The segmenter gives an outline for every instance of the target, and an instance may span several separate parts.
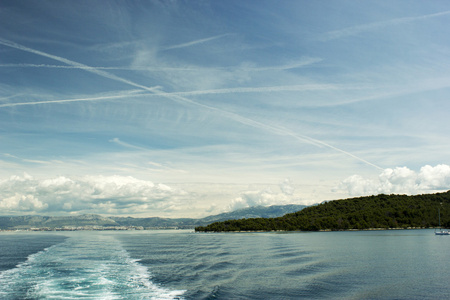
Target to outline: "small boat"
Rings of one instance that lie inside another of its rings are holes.
[[[440,229],[440,231],[435,231],[435,235],[450,235],[450,232],[447,230]]]
[[[439,221],[439,231],[436,231],[436,228],[435,231],[435,235],[450,235],[450,232],[448,230],[444,229],[441,228],[440,215],[440,210],[438,207]]]

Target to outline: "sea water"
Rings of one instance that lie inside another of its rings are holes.
[[[450,265],[449,258],[450,236],[435,236],[432,230],[361,231],[353,232],[244,233],[198,233],[182,230],[165,231],[128,231],[124,232],[90,231],[41,233],[0,233],[0,299],[327,299],[450,299],[450,286],[447,281],[450,276]]]

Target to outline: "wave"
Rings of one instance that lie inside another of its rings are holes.
[[[131,258],[128,253],[113,236],[92,234],[74,236],[59,244],[54,245],[34,254],[29,255],[26,261],[17,265],[14,269],[7,270],[0,273],[0,299],[6,299],[152,299],[182,299],[183,290],[170,290],[152,282],[149,270],[135,259]]]

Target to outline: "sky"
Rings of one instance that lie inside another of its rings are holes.
[[[324,201],[384,193],[419,194],[450,190],[450,38],[450,3],[446,1],[343,1],[277,1],[273,0],[225,1],[29,1],[3,0],[0,6],[0,215],[67,215],[91,213],[105,215],[144,217],[202,217],[256,205],[313,204]]]

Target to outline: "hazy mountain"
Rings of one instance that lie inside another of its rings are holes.
[[[60,216],[56,217],[46,216],[0,216],[0,229],[17,229],[40,228],[59,228],[65,227],[98,226],[104,227],[115,226],[141,226],[145,228],[168,228],[172,227],[185,228],[193,228],[196,226],[202,226],[214,222],[233,219],[252,218],[269,218],[282,216],[286,214],[299,211],[307,206],[302,205],[277,205],[267,207],[261,206],[251,207],[198,219],[186,218],[161,218],[157,217],[145,218],[119,217],[105,217],[98,215],[90,214],[74,216]]]
[[[11,216],[13,217],[0,216],[0,228],[3,229],[14,228],[21,229],[34,228],[32,227],[41,228],[46,227],[50,228],[54,228],[66,226],[68,227],[89,226],[121,226],[112,219],[92,214],[85,214],[87,215],[69,216],[59,216],[55,217],[47,216]]]
[[[305,205],[296,205],[293,204],[289,205],[275,205],[267,207],[263,206],[258,206],[246,208],[234,211],[206,217],[198,220],[204,223],[208,223],[233,219],[252,218],[259,218],[257,217],[266,218],[270,218],[282,216],[288,213],[291,213],[299,211],[306,207]]]

